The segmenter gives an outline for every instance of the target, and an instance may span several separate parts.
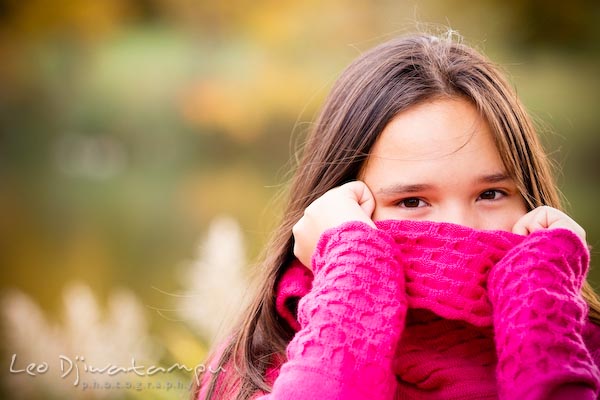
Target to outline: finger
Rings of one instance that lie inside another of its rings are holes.
[[[305,221],[302,217],[292,228],[292,232],[294,241],[293,246],[293,254],[299,261],[310,269],[311,269],[310,260],[306,255],[307,252],[302,244],[304,240],[302,238],[304,230]]]
[[[527,235],[541,228],[540,222],[541,214],[543,210],[540,208],[536,208],[523,216],[516,222],[512,229],[512,233],[523,235]]]
[[[525,223],[524,223],[520,220],[518,220],[515,224],[512,229],[512,233],[525,236],[529,233],[528,232]]]
[[[366,215],[368,219],[367,223],[375,228],[375,224],[372,222],[371,218],[375,209],[375,201],[374,197],[372,193],[365,183],[361,181],[352,181],[340,186],[340,189],[344,191],[351,196],[352,200],[358,204]]]
[[[361,207],[365,212],[370,219],[374,212],[376,204],[375,199],[372,193],[368,187],[365,183],[361,181],[356,181],[361,184],[360,187],[360,196],[358,202]]]
[[[585,240],[585,230],[566,214],[560,210],[547,206],[540,206],[521,217],[513,227],[512,232],[518,234],[527,235],[540,230],[558,228],[569,229]]]

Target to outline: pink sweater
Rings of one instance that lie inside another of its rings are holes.
[[[256,394],[260,400],[302,399],[551,399],[596,399],[600,390],[600,328],[587,321],[587,305],[579,293],[590,263],[587,248],[574,233],[561,229],[539,231],[526,237],[499,231],[478,231],[453,224],[409,221],[379,221],[375,230],[360,222],[350,222],[322,234],[313,259],[314,274],[298,262],[292,263],[279,282],[276,300],[278,312],[297,332],[287,348],[287,362],[274,364],[267,376],[274,382],[272,394]],[[298,299],[297,316],[294,305]]]

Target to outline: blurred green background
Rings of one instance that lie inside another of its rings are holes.
[[[590,278],[596,287],[600,282],[597,251],[600,241],[600,218],[596,208],[600,194],[600,78],[600,3],[593,1],[452,0],[448,1],[308,1],[92,0],[2,0],[0,4],[0,286],[2,298],[1,398],[187,398],[187,388],[166,389],[166,381],[189,383],[192,373],[179,370],[140,379],[161,384],[141,390],[112,388],[84,390],[73,376],[61,378],[57,355],[84,356],[89,365],[131,366],[132,357],[152,365],[198,364],[217,335],[222,317],[234,314],[242,302],[251,267],[279,214],[279,193],[286,183],[293,157],[335,77],[362,51],[401,33],[451,27],[504,68],[540,128],[545,145],[555,162],[569,213],[584,226],[594,253]],[[49,371],[34,377],[9,371],[13,354],[21,371],[31,362],[50,364]],[[91,377],[101,384],[141,380],[131,372],[111,377],[101,373]]]

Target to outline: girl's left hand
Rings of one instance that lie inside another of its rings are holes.
[[[512,229],[513,234],[527,235],[539,230],[545,229],[562,228],[570,230],[580,237],[583,242],[586,243],[586,232],[581,226],[566,214],[554,208],[547,206],[541,206],[534,209],[523,216],[516,222]]]

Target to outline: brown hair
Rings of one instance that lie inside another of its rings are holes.
[[[235,387],[236,399],[246,399],[258,390],[271,391],[263,376],[276,355],[285,358],[285,349],[295,332],[276,314],[274,293],[277,281],[293,257],[292,227],[301,217],[305,208],[328,190],[357,178],[371,148],[384,128],[398,113],[424,101],[439,97],[461,97],[472,102],[489,123],[502,159],[509,173],[514,178],[529,210],[544,204],[561,209],[560,197],[552,176],[550,165],[531,120],[515,93],[498,68],[475,50],[461,43],[451,34],[446,37],[417,34],[390,40],[366,52],[347,67],[333,87],[309,136],[290,188],[283,218],[265,251],[261,287],[220,355],[219,365],[231,365],[227,373],[219,379],[219,394],[225,388]],[[600,301],[587,281],[583,289],[583,295],[590,307],[589,319],[600,325]],[[207,398],[213,398],[217,377],[212,376]]]

